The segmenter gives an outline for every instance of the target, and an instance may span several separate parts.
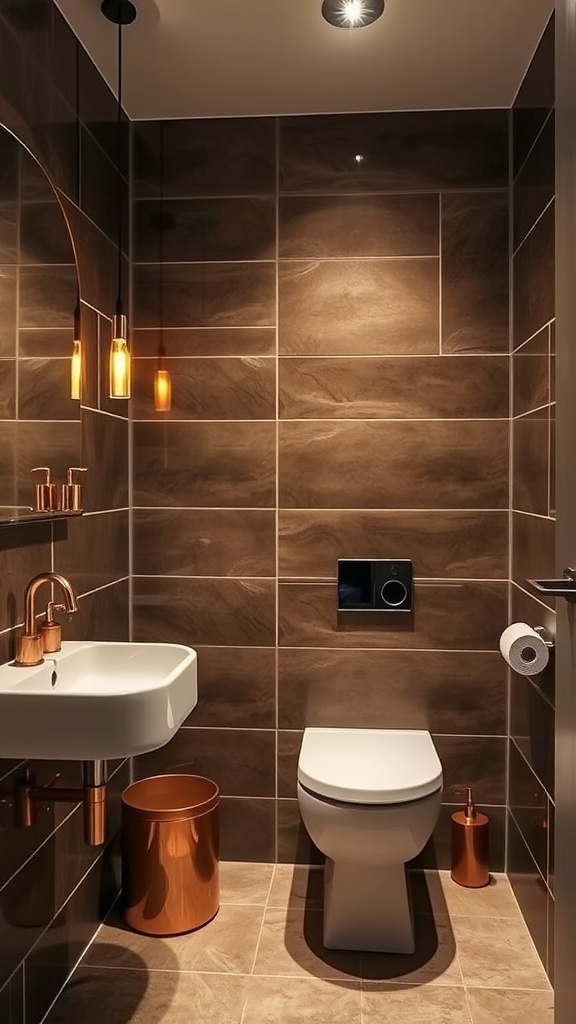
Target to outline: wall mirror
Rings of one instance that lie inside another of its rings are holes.
[[[0,126],[0,523],[45,518],[50,514],[34,515],[34,485],[42,475],[29,473],[33,466],[51,466],[56,482],[62,481],[67,467],[81,464],[80,400],[70,398],[70,365],[74,336],[74,312],[78,299],[78,283],[75,258],[67,223],[53,187],[38,163],[11,133]]]

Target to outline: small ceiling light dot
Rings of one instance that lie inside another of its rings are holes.
[[[322,14],[326,21],[335,27],[344,28],[357,28],[369,25],[376,21],[383,13],[385,5],[385,0],[324,0],[322,7]]]
[[[362,154],[356,154],[355,157],[355,161],[357,164],[361,164],[364,160],[364,155]]]

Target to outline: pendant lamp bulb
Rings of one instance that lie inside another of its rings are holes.
[[[70,368],[70,397],[74,400],[81,400],[82,371],[82,355],[81,326],[80,307],[78,302],[74,312],[74,332],[73,347]]]
[[[164,363],[165,353],[165,349],[163,343],[161,343],[158,350],[158,357],[157,368],[154,377],[154,407],[156,412],[167,412],[171,410],[172,389],[171,376]]]

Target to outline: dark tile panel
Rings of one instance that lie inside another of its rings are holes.
[[[82,478],[85,511],[93,511],[104,509],[125,508],[128,504],[128,423],[124,420],[88,410],[83,410],[82,419],[82,461],[80,465],[87,467],[88,471]]]
[[[276,576],[275,510],[250,510],[220,509],[199,510],[185,509],[135,509],[134,514],[134,573],[138,575],[154,575],[160,568],[163,575],[188,576],[216,576],[257,577]]]
[[[166,197],[171,196],[262,195],[274,193],[276,184],[276,143],[275,122],[274,118],[235,118],[231,119],[199,119],[138,122],[134,127],[134,169],[135,191],[137,196],[160,196],[161,154],[163,149],[163,190]]]
[[[555,238],[555,210],[553,202],[546,210],[513,257],[513,304],[514,348],[533,335],[555,316],[555,279],[554,274],[555,254],[554,250]]]
[[[2,504],[9,505],[25,504],[28,508],[32,505],[31,498],[33,492],[28,478],[28,493],[24,501],[20,501],[17,474],[17,456],[16,439],[17,425],[15,421],[0,420],[0,478],[3,482],[2,487]]]
[[[172,389],[172,409],[159,418],[168,419],[206,419],[211,420],[274,419],[276,415],[276,361],[272,358],[213,358],[187,359],[170,358],[171,352],[166,348],[168,357],[162,363],[171,375]],[[154,376],[158,364],[157,360],[136,359],[133,365],[133,419],[159,419],[154,407]]]
[[[119,213],[120,213],[122,232],[121,242],[123,251],[127,253],[128,239],[128,220],[129,196],[127,183],[122,178],[118,184],[118,174],[116,168],[86,129],[80,128],[80,207],[93,222],[117,245],[119,240]],[[120,201],[117,195],[120,189]]]
[[[273,730],[197,729],[183,727],[167,745],[158,750],[142,755],[135,759],[136,777],[140,778],[167,773],[200,775],[213,779],[224,796],[241,796],[272,797],[274,793],[275,734]]]
[[[547,116],[555,101],[555,56],[554,17],[552,17],[541,39],[514,103],[513,110],[513,172],[515,176],[533,144]]]
[[[508,192],[496,193],[473,193],[442,196],[442,347],[445,352],[509,351]]]
[[[121,955],[121,962],[127,964],[128,970],[116,969],[112,972],[107,969],[79,966],[71,980],[46,1018],[46,1024],[67,1024],[71,1021],[80,1021],[84,1024],[95,1024],[105,1018],[110,1024],[119,1024],[123,1020],[133,1020],[144,1000],[167,1007],[172,1005],[172,996],[176,989],[178,975],[174,972],[164,971],[149,975],[143,957],[120,945],[103,944],[97,941],[91,951],[94,957],[103,950],[108,958]],[[173,954],[168,953],[165,948],[162,961],[175,967],[177,962]],[[110,923],[118,926],[119,922],[116,914]]]
[[[117,122],[117,100],[86,51],[80,45],[78,65],[78,115],[80,120],[105,152],[109,159],[115,166],[120,167],[126,178],[128,177],[128,132],[126,123],[123,119],[119,141]]]
[[[414,195],[387,195],[314,197],[286,196],[280,198],[279,215],[279,254],[281,258],[380,256],[439,256],[439,202],[437,194]]]
[[[393,356],[378,358],[282,358],[279,364],[279,391],[280,413],[284,418],[443,418],[459,417],[478,418],[508,418],[508,358],[503,356],[463,357],[431,357],[419,360],[416,367],[414,357]],[[415,372],[418,380],[418,388],[414,387]]]
[[[548,915],[548,934],[547,953],[546,970],[549,978],[552,985],[554,985],[554,952],[555,930],[554,922],[555,912],[555,899],[548,893],[547,907]]]
[[[546,963],[547,941],[548,890],[513,818],[509,815],[508,865],[507,873],[522,914],[542,962]]]
[[[273,196],[254,198],[172,199],[135,201],[134,210],[134,248],[133,259],[137,262],[171,262],[255,260],[274,259],[276,252],[276,203]]]
[[[50,465],[53,471],[53,480],[64,481],[67,467],[81,464],[78,460],[83,444],[81,421],[46,422],[40,421],[21,421],[17,427],[17,478],[18,484],[17,503],[23,505],[32,505],[34,501],[34,478],[29,474],[32,467]]]
[[[556,631],[556,617],[552,607],[547,607],[540,600],[536,600],[513,584],[511,590],[511,621],[526,622],[532,626],[545,626],[554,638]],[[546,696],[550,702],[554,705],[555,693],[555,674],[554,659],[552,658],[543,672],[536,676],[531,677],[532,681]],[[550,604],[554,606],[554,598]]]
[[[139,577],[134,580],[134,638],[140,641],[185,643],[190,645],[273,646],[275,637],[275,586],[272,580],[242,580],[197,578],[193,580],[183,580],[172,577]]]
[[[552,894],[554,894],[555,888],[555,805],[549,799],[548,804],[548,860],[547,883]]]
[[[517,749],[514,742],[510,742],[509,782],[509,801],[510,809],[535,862],[544,878],[547,874],[548,832],[548,800],[545,792],[533,772]]]
[[[5,265],[0,267],[0,357],[14,357],[16,353],[16,270],[14,266]]]
[[[3,131],[0,135],[0,202],[10,204],[14,210],[19,194],[19,160],[20,156],[19,149],[14,144],[13,136]]]
[[[512,528],[512,578],[525,588],[527,579],[538,579],[553,578],[555,574],[555,522],[551,519],[545,519],[520,513],[513,513]]]
[[[81,405],[94,409],[98,409],[100,379],[99,322],[100,318],[97,312],[89,306],[82,304],[80,326],[82,349],[82,364]],[[70,344],[68,344],[67,354],[70,354]]]
[[[312,842],[302,821],[297,800],[293,799],[279,799],[277,803],[278,825],[277,823],[278,843],[277,859],[279,863],[298,864],[320,864],[324,862],[324,857]]]
[[[550,398],[550,382],[548,344],[545,351],[533,351],[542,349],[543,334],[547,343],[548,328],[544,328],[534,339],[516,351],[512,357],[512,387],[513,415],[518,416],[537,409],[548,403]]]
[[[280,122],[280,169],[282,190],[290,192],[362,192],[421,189],[506,187],[508,162],[507,145],[507,112],[503,110],[481,111],[452,111],[330,115],[282,118]],[[355,160],[358,153],[365,157],[361,162]]]
[[[70,398],[70,359],[57,359],[49,357],[20,359],[18,363],[18,415],[20,419],[45,421],[58,420],[78,420],[80,416],[80,404]],[[0,369],[0,390],[1,386],[1,367]]]
[[[451,870],[451,816],[455,809],[454,805],[442,805],[439,821],[433,835],[423,851],[410,865],[414,867],[441,870]],[[487,815],[490,821],[489,846],[489,867],[491,872],[501,872],[505,870],[506,807],[502,806],[489,806],[477,805],[478,811]]]
[[[157,357],[159,345],[163,344],[172,357],[217,356],[254,357],[274,355],[276,346],[276,332],[274,328],[166,328],[162,331],[154,329],[136,329],[131,332],[132,350],[135,356]]]
[[[15,419],[16,415],[16,359],[0,359],[0,419]]]
[[[20,149],[20,198],[23,203],[47,203],[54,202],[55,190],[45,171],[33,156]]]
[[[423,258],[386,260],[288,261],[279,263],[279,351],[284,354],[436,354],[439,350],[439,304],[438,259]]]
[[[91,640],[125,641],[129,639],[129,582],[125,580],[80,598],[78,612],[69,619],[63,630],[66,639]]]
[[[129,535],[128,510],[109,512],[66,521],[60,537],[56,537],[54,548],[54,569],[66,576],[79,594],[96,589],[129,575]]]
[[[17,263],[18,255],[18,209],[15,201],[3,200],[1,196],[2,183],[0,179],[0,264],[11,265]]]
[[[135,423],[134,428],[134,505],[187,505],[199,507],[272,507],[275,503],[275,425],[271,423],[245,422],[224,423]]]
[[[480,654],[458,651],[443,652],[431,651],[316,650],[308,649],[279,649],[278,708],[279,726],[284,729],[301,729],[307,726],[365,728],[416,728],[438,733],[504,735],[506,730],[506,666],[498,652]]]
[[[433,737],[442,765],[444,778],[444,802],[455,804],[461,803],[460,797],[454,792],[454,787],[471,785],[476,800],[481,804],[504,804],[506,797],[506,751],[507,741],[505,737],[467,736],[452,736],[437,735]]]
[[[72,264],[75,260],[68,226],[64,218],[62,208],[54,196],[50,202],[22,203],[20,217],[20,245],[19,260],[20,264]]]
[[[133,282],[134,296],[134,326],[138,328],[157,327],[161,320],[166,327],[221,327],[272,326],[275,321],[275,267],[273,263],[250,263],[188,264],[164,264],[161,284],[158,264],[135,265]]]
[[[413,614],[391,622],[386,613],[337,613],[336,585],[302,584],[282,584],[279,589],[279,626],[281,646],[302,647],[459,650],[496,650],[499,636],[506,623],[506,588],[504,583],[466,583],[455,584],[416,584]]]
[[[511,677],[510,704],[510,735],[537,777],[550,796],[554,797],[554,759],[555,737],[555,717],[554,710],[530,678],[512,672]]]
[[[505,421],[411,422],[355,422],[320,424],[301,422],[285,422],[280,425],[279,452],[280,507],[431,508],[506,508],[508,504],[508,425]]]
[[[512,426],[512,439],[513,461],[512,472],[513,508],[520,511],[529,512],[544,516],[548,514],[549,407],[540,410],[514,420]]]
[[[549,457],[549,515],[556,516],[556,403],[554,402],[550,407]]]
[[[393,552],[403,552],[413,560],[415,577],[452,578],[503,578],[507,577],[508,543],[508,512],[422,511],[279,510],[279,577],[310,578],[335,578],[338,557],[361,557],[386,558]]]
[[[513,247],[517,248],[555,194],[555,122],[553,112],[544,126],[513,187]]]
[[[303,735],[303,731],[288,731],[280,730],[278,734],[277,769],[278,779],[278,797],[283,798],[297,798],[297,773],[298,761]]]
[[[224,796],[220,803],[220,855],[222,860],[259,862],[268,863],[275,861],[275,800],[264,798],[234,798]]]
[[[53,4],[52,9],[52,30],[50,71],[49,76],[58,90],[65,97],[74,95],[76,88],[79,46],[77,38],[59,10]]]
[[[190,726],[218,728],[225,723],[228,728],[269,729],[275,727],[276,707],[275,677],[276,671],[276,654],[274,648],[222,647],[201,647],[196,645],[198,660],[198,703],[187,721]]]
[[[24,1019],[24,971],[21,967],[0,992],[0,1020],[5,1024],[25,1024]]]
[[[68,326],[59,328],[22,329],[18,331],[18,354],[20,358],[45,358],[70,357],[74,332],[72,322]]]
[[[0,577],[2,581],[0,612],[0,629],[4,630],[23,621],[24,609],[23,597],[26,584],[36,573],[51,569],[51,527],[49,523],[30,523],[3,528],[0,537]],[[29,483],[30,491],[33,483]]]
[[[26,328],[59,327],[69,328],[72,323],[77,293],[77,283],[76,268],[72,266],[55,266],[29,267],[25,266],[20,268],[19,279],[19,325]]]

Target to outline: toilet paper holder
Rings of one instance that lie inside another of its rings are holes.
[[[534,631],[538,633],[546,646],[548,648],[552,650],[554,647],[554,639],[552,635],[545,626],[534,626]]]
[[[562,579],[550,579],[538,580],[530,579],[526,581],[538,592],[550,597],[563,597],[569,601],[576,601],[576,568],[566,567],[564,571]]]

